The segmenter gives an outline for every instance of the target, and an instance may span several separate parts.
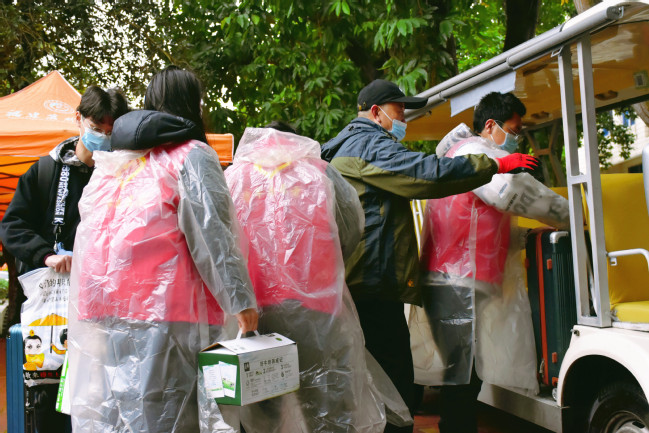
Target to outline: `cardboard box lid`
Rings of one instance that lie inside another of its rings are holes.
[[[280,334],[274,333],[261,335],[256,335],[252,337],[244,338],[240,338],[219,342],[207,347],[201,351],[202,353],[216,350],[223,347],[236,354],[246,353],[295,344],[295,342]]]

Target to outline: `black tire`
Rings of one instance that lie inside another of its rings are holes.
[[[588,419],[588,433],[649,433],[649,405],[641,388],[636,383],[622,382],[614,382],[600,390],[591,407]]]

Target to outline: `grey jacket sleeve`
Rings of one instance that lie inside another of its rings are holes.
[[[345,260],[353,253],[361,239],[363,233],[365,222],[364,212],[357,193],[351,184],[349,184],[335,168],[328,164],[326,171],[328,178],[332,181],[336,198],[335,202],[336,206],[335,212],[336,216],[336,220],[343,256]]]
[[[246,258],[241,249],[242,234],[226,182],[216,154],[213,149],[206,146],[198,146],[191,150],[186,159],[179,178],[180,200],[178,212],[180,229],[184,234],[192,257],[203,280],[224,311],[229,314],[235,314],[247,308],[256,308],[256,301],[246,265]]]

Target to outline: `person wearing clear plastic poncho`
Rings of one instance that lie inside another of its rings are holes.
[[[115,119],[129,111],[128,101],[119,89],[103,89],[95,85],[87,86],[74,115],[80,135],[66,139],[30,167],[28,171],[19,178],[14,196],[6,211],[0,227],[0,237],[4,251],[15,255],[17,273],[22,275],[39,268],[48,267],[59,273],[69,273],[71,268],[73,244],[79,219],[78,203],[93,171],[94,162],[92,158],[93,151],[110,149],[110,137]],[[33,385],[28,391],[34,404],[34,428],[41,433],[53,433],[70,432],[70,417],[55,410],[58,388],[58,378],[38,378],[51,384]],[[10,303],[5,314],[5,319],[11,321],[20,318],[26,296],[21,289],[13,298],[10,290]],[[13,311],[19,313],[15,318]]]
[[[227,425],[215,404],[209,416],[200,420],[197,402],[197,354],[203,347],[224,337],[224,322],[228,314],[235,315],[242,331],[255,330],[257,321],[256,303],[240,245],[240,229],[216,153],[207,146],[201,118],[201,92],[199,80],[189,71],[169,67],[153,77],[145,96],[145,110],[130,113],[114,125],[112,140],[113,152],[96,152],[96,168],[79,204],[81,219],[77,232],[72,273],[69,338],[69,375],[73,432],[157,432],[238,431],[237,412]]]
[[[526,216],[556,227],[568,227],[568,204],[566,199],[553,192],[528,173],[494,175],[491,182],[470,192],[427,202],[422,243],[422,295],[424,309],[437,352],[415,362],[418,383],[430,385],[444,385],[441,390],[440,432],[477,432],[476,413],[477,397],[483,380],[493,384],[523,388],[535,393],[539,391],[536,376],[536,358],[530,306],[525,289],[520,254],[523,244],[522,233],[511,225],[511,215]],[[437,155],[449,157],[472,154],[485,154],[493,158],[517,151],[525,108],[521,101],[513,95],[494,92],[483,97],[474,112],[474,129],[480,133],[475,137],[466,125],[460,124],[438,144]],[[438,370],[432,367],[435,356],[442,362]],[[414,336],[413,324],[419,321],[411,319],[411,330]],[[419,308],[414,315],[424,313]]]
[[[363,211],[355,191],[336,170],[320,158],[320,146],[315,140],[274,129],[287,127],[275,124],[273,128],[247,128],[240,142],[232,165],[225,173],[241,225],[246,235],[249,253],[248,267],[260,308],[259,330],[263,332],[277,332],[297,342],[300,371],[300,389],[295,393],[242,407],[241,421],[247,433],[336,432],[383,432],[386,422],[384,403],[393,410],[391,422],[401,425],[413,423],[407,408],[385,373],[364,349],[363,335],[350,294],[345,284],[344,256],[351,254],[360,240],[364,221]]]

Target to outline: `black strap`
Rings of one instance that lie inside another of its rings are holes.
[[[47,155],[48,156],[41,157],[38,162],[38,190],[41,196],[41,204],[44,213],[50,203],[51,192],[53,183],[56,176],[57,168],[57,163],[51,156]]]

